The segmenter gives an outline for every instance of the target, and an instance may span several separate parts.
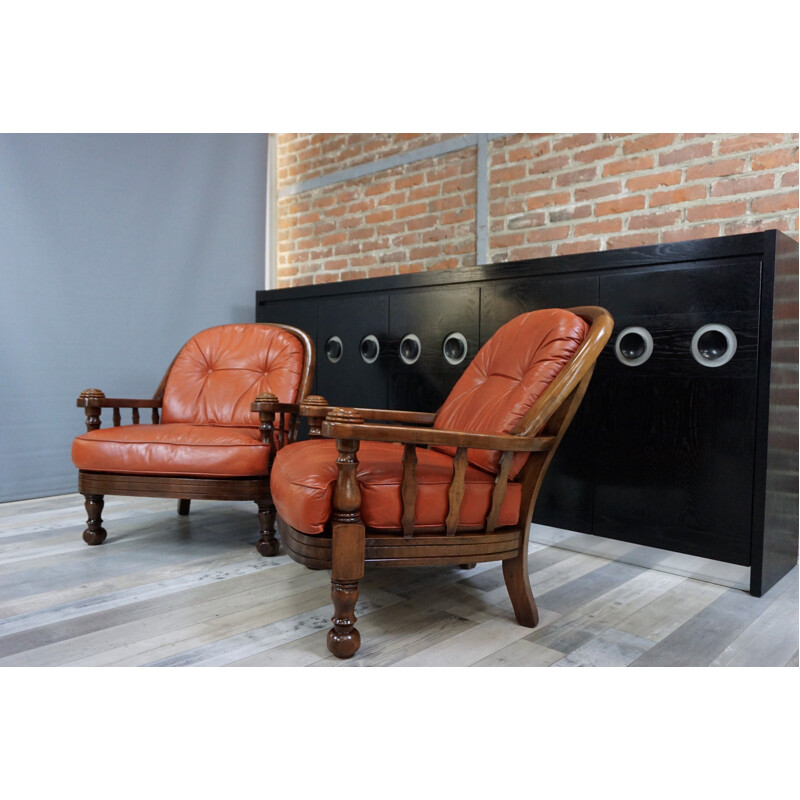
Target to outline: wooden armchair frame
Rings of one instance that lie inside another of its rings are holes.
[[[588,387],[597,358],[611,335],[614,320],[606,310],[594,306],[569,309],[591,326],[581,347],[510,434],[491,435],[432,429],[436,414],[330,407],[320,397],[311,397],[297,410],[309,418],[310,434],[336,439],[338,475],[333,497],[333,512],[326,533],[313,535],[301,533],[279,519],[278,526],[284,546],[293,558],[311,568],[332,570],[333,626],[328,635],[328,649],[340,659],[352,656],[361,644],[354,611],[365,566],[468,565],[486,561],[502,560],[505,581],[518,624],[534,628],[538,622],[538,612],[530,585],[527,564],[529,530],[537,495],[549,464]],[[360,441],[403,443],[402,533],[389,533],[365,529],[360,516],[360,491],[356,476]],[[443,531],[415,534],[416,447],[432,445],[455,447],[453,474],[448,495],[449,509]],[[459,511],[464,495],[468,447],[502,452],[483,531],[462,533],[458,528]],[[531,454],[516,480],[522,484],[519,517],[516,526],[498,528],[497,522],[514,454],[522,451]],[[366,424],[365,420],[399,424]]]
[[[275,508],[271,500],[268,469],[266,474],[231,478],[142,475],[79,470],[78,489],[84,496],[88,522],[82,538],[89,545],[100,545],[108,536],[101,519],[105,494],[135,496],[177,498],[179,515],[189,515],[191,499],[253,501],[258,505],[259,539],[256,546],[261,556],[277,555],[279,543],[275,536]],[[151,399],[108,398],[98,389],[83,390],[77,400],[77,406],[85,409],[87,432],[101,428],[101,413],[104,408],[112,408],[112,423],[114,427],[121,425],[121,409],[130,409],[132,425],[140,425],[140,409],[151,409],[151,424],[159,424],[164,392],[175,359],[174,358]],[[259,414],[259,427],[262,442],[269,445],[269,466],[277,450],[285,444],[296,440],[298,431],[298,416],[279,409],[282,405],[294,406],[298,404],[280,404],[274,394],[262,392],[251,406],[251,410]],[[253,323],[285,330],[295,336],[303,345],[303,367],[297,393],[299,399],[305,398],[311,386],[315,367],[315,347],[309,336],[302,330],[286,325],[274,323]]]

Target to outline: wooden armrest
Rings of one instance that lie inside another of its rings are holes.
[[[377,441],[419,445],[433,445],[517,452],[548,451],[555,443],[555,437],[524,437],[507,434],[494,435],[406,426],[374,425],[356,421],[341,422],[328,417],[322,424],[322,434],[329,438],[368,441]],[[347,409],[357,414],[359,409]]]
[[[162,404],[160,399],[141,399],[111,398],[92,396],[86,396],[82,393],[77,399],[76,406],[84,408],[90,407],[107,408],[160,408]]]
[[[430,425],[434,423],[437,415],[433,413],[385,409],[353,408],[352,410],[359,414],[362,419],[377,422],[396,422],[414,424],[419,427]],[[327,416],[337,407],[329,406],[324,409],[326,413],[320,414],[314,408],[314,416]]]
[[[355,408],[351,411],[355,411],[362,420],[370,420],[376,422],[391,422],[410,423],[419,426],[433,425],[437,413],[416,412],[400,410],[364,408]],[[327,404],[324,398],[317,396],[310,396],[298,406],[300,415],[321,420],[325,418],[338,407]]]

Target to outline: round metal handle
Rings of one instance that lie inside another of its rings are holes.
[[[444,340],[442,349],[445,360],[452,365],[457,365],[465,360],[468,350],[468,344],[464,335],[459,332],[452,332]]]
[[[414,334],[407,334],[400,342],[399,352],[400,358],[405,364],[413,364],[419,359],[421,352],[421,344],[419,338]]]
[[[324,349],[328,360],[332,363],[337,363],[341,358],[343,351],[343,345],[341,339],[337,336],[332,336],[327,339]]]
[[[653,352],[653,341],[652,336],[648,330],[639,326],[631,326],[622,330],[616,338],[614,348],[617,359],[626,366],[635,367],[644,364],[651,356]]]
[[[703,326],[696,331],[691,341],[691,351],[694,358],[698,363],[706,367],[713,368],[719,367],[729,362],[733,357],[737,348],[737,337],[730,327],[723,324],[715,324],[711,323]]]
[[[376,361],[380,353],[380,345],[378,339],[373,335],[371,334],[366,336],[361,340],[360,347],[360,353],[364,362],[370,364]]]

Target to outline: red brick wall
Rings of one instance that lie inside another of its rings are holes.
[[[580,134],[514,134],[488,142],[488,260],[494,262],[658,243],[777,228],[798,239],[798,134]],[[474,265],[476,261],[478,147],[471,147],[355,179],[282,197],[278,203],[278,287]],[[283,134],[278,137],[278,192],[301,182],[456,137],[460,134]]]
[[[296,182],[307,180],[380,159],[457,137],[462,134],[405,133],[401,134],[362,133],[341,133],[337,134],[279,134],[277,151],[278,161],[278,188]]]

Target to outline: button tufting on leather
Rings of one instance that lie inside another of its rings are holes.
[[[562,309],[544,309],[523,314],[502,326],[478,353],[462,375],[438,413],[434,428],[476,432],[510,433],[581,344],[588,328],[584,321],[570,312]],[[498,472],[499,452],[469,449],[467,458],[471,464],[493,473]],[[509,478],[516,477],[528,456],[521,453],[515,456]],[[451,455],[454,448],[433,447]]]
[[[258,417],[250,412],[250,405],[256,394],[266,386],[283,402],[294,402],[302,368],[302,343],[287,331],[269,326],[242,323],[211,328],[198,334],[184,346],[171,368],[164,394],[162,422],[242,426],[258,425]]]

